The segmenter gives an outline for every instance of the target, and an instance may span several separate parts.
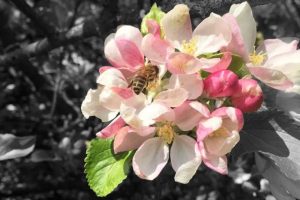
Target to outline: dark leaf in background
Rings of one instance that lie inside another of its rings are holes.
[[[269,180],[270,184],[270,188],[274,196],[279,200],[295,200],[300,198],[300,180],[294,180],[286,176],[284,172],[274,163],[274,161],[264,154],[256,153],[255,156],[256,164],[259,171],[263,176]]]
[[[42,162],[49,161],[47,162],[52,161],[58,161],[62,159],[52,151],[48,150],[35,150],[30,157],[30,160],[33,162]]]
[[[1,134],[0,137],[0,161],[3,160],[12,159],[26,156],[27,155],[32,152],[35,146],[35,142],[36,138],[35,136],[31,136],[17,137],[11,134]]]

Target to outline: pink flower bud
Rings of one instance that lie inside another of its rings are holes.
[[[256,81],[252,79],[242,79],[240,80],[239,80],[235,91],[231,99],[233,105],[241,110],[241,111],[246,112],[254,112],[260,108],[263,101],[263,94],[262,90]]]
[[[204,81],[204,90],[210,98],[211,97],[222,97],[231,96],[233,93],[235,88],[238,81],[238,77],[236,74],[229,70],[222,70],[217,72],[216,72],[209,75]]]

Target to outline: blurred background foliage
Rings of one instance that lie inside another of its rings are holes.
[[[0,130],[0,134],[9,133],[18,136],[36,135],[35,150],[27,157],[4,161],[0,162],[0,199],[6,200],[29,199],[75,199],[80,200],[97,199],[93,192],[88,188],[83,171],[86,144],[105,124],[96,118],[84,119],[80,111],[80,105],[88,89],[94,87],[99,67],[108,64],[104,57],[103,52],[104,39],[109,33],[114,32],[117,25],[128,24],[139,27],[142,17],[150,8],[154,1],[148,0],[27,0],[26,3],[34,10],[38,17],[36,21],[17,8],[13,2],[19,1],[0,0]],[[253,155],[249,154],[235,160],[231,160],[231,173],[227,176],[222,176],[202,167],[188,185],[177,184],[173,180],[174,173],[170,167],[164,170],[162,175],[156,180],[152,182],[141,180],[134,176],[132,172],[127,180],[114,192],[105,199],[183,199],[210,200],[261,199],[274,200],[268,189],[268,182],[259,175],[255,166]],[[258,23],[258,29],[266,38],[281,37],[300,37],[300,0],[285,0],[253,8],[255,16]],[[197,10],[191,10],[194,25],[198,24],[205,15]],[[167,0],[155,1],[164,8],[168,9],[173,6]],[[31,54],[24,56],[23,51],[29,48],[35,48],[30,50]],[[47,36],[49,41],[48,46],[43,46]],[[206,0],[200,0],[199,4],[205,4]],[[172,1],[176,2],[189,2],[193,1]],[[48,24],[45,28],[43,22]],[[37,42],[35,46],[29,46]]]

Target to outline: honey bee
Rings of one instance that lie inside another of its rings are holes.
[[[133,88],[132,89],[137,95],[144,91],[150,83],[154,81],[158,78],[159,68],[155,65],[150,64],[146,64],[145,66],[138,70],[134,76],[133,77],[129,86],[129,87]]]

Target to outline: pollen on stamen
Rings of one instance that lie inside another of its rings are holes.
[[[195,39],[196,38],[192,38],[191,40],[187,42],[188,41],[184,40],[182,42],[182,51],[185,53],[192,55],[194,55],[195,51],[196,53],[197,47],[197,43]]]
[[[250,62],[254,65],[256,66],[260,65],[265,61],[266,55],[266,54],[261,52],[257,53],[256,53],[255,49],[254,51],[249,57]]]
[[[157,135],[163,139],[167,144],[171,144],[173,140],[176,133],[174,131],[172,125],[173,124],[169,122],[165,122],[160,126],[159,126],[157,131]]]

